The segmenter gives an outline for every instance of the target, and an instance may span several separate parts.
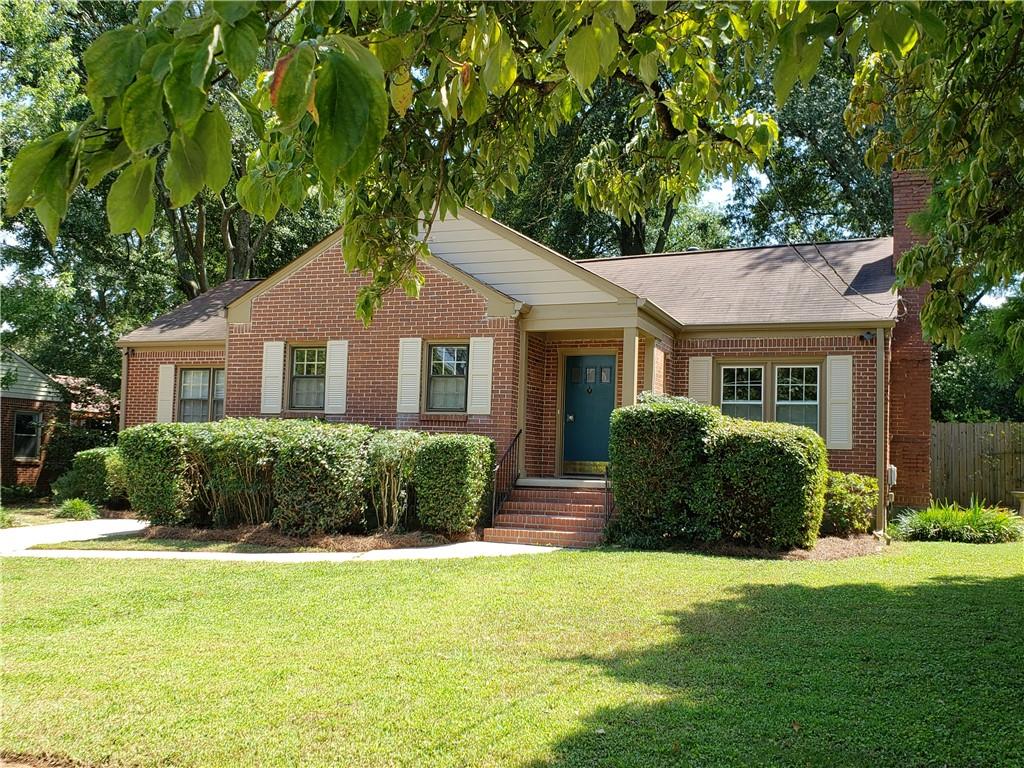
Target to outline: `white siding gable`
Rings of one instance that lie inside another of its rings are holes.
[[[48,377],[15,353],[4,349],[0,361],[0,375],[6,375],[9,371],[14,373],[15,379],[9,387],[2,392],[2,396],[6,397],[37,401],[62,401],[64,397],[59,387]]]
[[[513,298],[533,305],[566,304],[615,301],[618,296],[597,286],[584,275],[575,274],[579,268],[567,260],[564,266],[550,261],[516,242],[513,238],[503,236],[468,218],[436,220],[427,241],[433,254],[497,290]]]

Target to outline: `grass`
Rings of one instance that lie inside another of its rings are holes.
[[[36,545],[31,549],[126,550],[219,552],[256,553],[319,551],[312,548],[275,547],[241,542],[219,541],[209,541],[190,539],[162,538],[149,538],[144,533],[134,532],[122,534],[111,534],[99,539]]]
[[[47,503],[26,502],[13,505],[4,504],[3,510],[10,514],[12,523],[10,527],[14,527],[65,522],[55,516],[57,509],[54,505]]]
[[[4,559],[0,626],[4,715],[0,724],[0,748],[6,753],[56,756],[90,765],[260,766],[733,766],[937,766],[1024,765],[1022,651],[1024,626],[1024,558],[1019,544],[900,543],[884,554],[827,563],[733,559],[692,554],[595,551],[493,559],[290,565],[197,562]]]

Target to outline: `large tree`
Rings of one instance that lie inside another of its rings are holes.
[[[636,104],[629,120],[642,128],[628,149],[609,144],[581,171],[585,202],[627,220],[689,190],[708,176],[738,173],[750,163],[762,162],[774,143],[777,128],[771,117],[742,106],[758,78],[759,63],[779,54],[772,76],[777,99],[783,102],[797,79],[810,80],[826,46],[858,51],[865,37],[872,48],[906,56],[931,24],[931,13],[915,4],[618,2],[525,4],[509,2],[344,3],[324,2],[141,3],[137,21],[104,33],[84,53],[91,113],[81,124],[22,149],[6,186],[9,214],[30,205],[54,239],[73,190],[117,172],[106,202],[112,232],[149,232],[164,188],[172,211],[191,204],[200,194],[229,195],[236,121],[246,120],[258,141],[233,192],[242,210],[270,221],[284,205],[298,208],[307,197],[342,206],[347,261],[374,276],[356,308],[367,319],[387,289],[398,283],[414,294],[421,280],[414,264],[433,219],[468,205],[488,213],[531,162],[536,140],[578,115],[599,81],[615,81],[633,89]],[[260,57],[269,52],[274,69],[260,68]]]

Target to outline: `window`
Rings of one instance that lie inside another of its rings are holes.
[[[15,459],[28,459],[37,460],[40,455],[42,423],[42,414],[38,412],[15,412],[14,419],[13,451]]]
[[[293,348],[292,353],[292,372],[290,392],[290,404],[292,409],[323,410],[325,401],[326,347],[311,347],[309,348]]]
[[[225,382],[225,373],[223,369],[205,369],[183,369],[181,373],[179,395],[178,421],[191,423],[216,420],[222,418],[224,414]]]
[[[460,412],[466,410],[469,345],[429,345],[428,366],[427,411],[437,411]]]
[[[724,415],[760,421],[763,417],[763,367],[722,367],[721,409]]]
[[[817,430],[819,425],[819,366],[780,366],[776,369],[776,420]]]

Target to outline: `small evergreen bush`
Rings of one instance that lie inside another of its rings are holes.
[[[54,517],[77,520],[88,520],[97,518],[98,516],[95,506],[85,499],[77,498],[71,498],[64,501],[59,507]]]
[[[195,501],[202,488],[196,465],[189,462],[189,444],[196,425],[176,423],[156,423],[142,425],[123,430],[118,437],[127,485],[129,502],[133,510],[156,525],[182,525],[192,521]]]
[[[52,490],[55,501],[59,502],[69,498],[82,498],[97,506],[124,507],[127,503],[127,484],[123,460],[117,447],[100,447],[81,451],[75,455],[71,469],[52,484]]]
[[[934,502],[924,510],[910,511],[897,519],[891,529],[899,539],[909,541],[945,541],[971,543],[1000,543],[1024,540],[1024,520],[1006,508],[988,506],[972,498],[971,504],[965,508],[956,503],[943,504]]]
[[[727,417],[714,434],[710,458],[695,483],[693,504],[698,518],[704,520],[708,530],[716,529],[722,539],[743,544],[773,548],[812,547],[817,539],[823,513],[827,474],[827,452],[822,438],[813,430],[784,423],[765,423]]]
[[[0,529],[13,527],[14,523],[13,517],[10,512],[1,506],[0,507]]]
[[[469,434],[437,434],[428,436],[418,450],[413,473],[417,516],[424,527],[448,534],[468,532],[473,529],[479,519],[489,495],[494,454],[494,444],[490,438]]]
[[[879,491],[877,478],[859,474],[829,471],[821,530],[822,534],[830,534],[845,537],[870,531],[878,503]]]
[[[707,461],[713,432],[718,428],[723,418],[717,409],[699,404],[692,400],[661,395],[646,395],[642,404],[616,409],[611,415],[609,452],[611,464],[610,471],[616,505],[617,517],[609,532],[611,540],[629,544],[655,546],[665,538],[704,538],[703,522],[694,517],[691,501],[692,485],[696,473]]]
[[[317,422],[291,423],[281,442],[273,468],[273,491],[274,509],[271,521],[283,531],[294,534],[333,533],[341,532],[364,520],[366,491],[368,483],[367,446],[371,432],[369,427],[352,424],[322,424]]]
[[[380,430],[371,436],[368,443],[369,478],[371,502],[378,527],[394,531],[405,522],[417,453],[426,438],[424,434],[408,430]]]

